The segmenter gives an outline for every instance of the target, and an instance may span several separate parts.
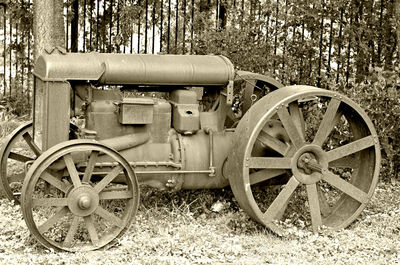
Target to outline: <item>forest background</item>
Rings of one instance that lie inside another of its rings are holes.
[[[400,79],[400,0],[306,0],[302,1],[286,0],[73,0],[62,1],[42,0],[35,7],[32,0],[0,0],[0,38],[2,51],[0,60],[1,108],[3,121],[27,119],[31,111],[32,89],[32,72],[37,45],[34,41],[34,21],[54,16],[46,22],[53,30],[51,38],[58,39],[57,45],[70,52],[163,53],[182,54],[221,54],[229,57],[238,69],[252,71],[272,76],[286,85],[305,84],[340,91],[356,101],[365,109],[377,128],[382,146],[383,164],[381,177],[385,180],[399,179],[400,159],[400,101],[399,97]],[[13,124],[3,130],[5,134],[12,129]]]

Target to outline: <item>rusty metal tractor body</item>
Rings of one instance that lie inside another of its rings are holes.
[[[221,56],[131,55],[93,54],[44,55],[37,61],[35,69],[35,98],[34,139],[41,150],[45,150],[59,143],[69,140],[69,126],[71,117],[84,114],[86,126],[80,133],[80,138],[93,139],[108,146],[121,153],[132,165],[140,183],[145,183],[163,189],[175,189],[220,188],[229,185],[227,178],[222,176],[222,168],[232,144],[233,132],[225,131],[224,125],[228,110],[227,97],[219,94],[229,85],[233,87],[234,69],[230,61]],[[199,104],[205,89],[222,102],[215,111],[199,111]],[[93,86],[116,85],[121,87],[103,90]],[[108,161],[104,161],[103,166],[107,165]]]
[[[333,92],[305,86],[282,87],[280,83],[266,76],[235,70],[231,62],[223,56],[170,55],[84,54],[66,54],[55,51],[51,54],[44,54],[38,58],[34,69],[35,82],[33,123],[25,125],[15,131],[1,151],[2,185],[9,188],[8,196],[21,202],[25,220],[30,230],[45,246],[72,251],[97,249],[107,247],[125,232],[136,212],[139,198],[139,183],[165,190],[220,188],[230,185],[241,207],[256,220],[278,233],[283,232],[277,225],[297,187],[302,185],[306,186],[311,223],[315,232],[324,225],[336,228],[345,227],[356,218],[372,195],[379,172],[380,153],[375,131],[364,111],[350,100]],[[280,186],[281,190],[266,207],[260,205],[263,197],[256,195],[263,186]],[[346,127],[350,134],[343,146],[333,146],[328,139],[336,127]],[[13,177],[7,170],[8,160],[21,162],[26,172]],[[32,150],[30,154],[21,154],[13,150],[18,137]],[[23,181],[20,198],[10,188],[13,181]],[[38,220],[34,212],[44,208],[52,212],[47,218]],[[334,188],[342,193],[335,202],[324,193]],[[313,131],[306,123],[322,115],[320,125]],[[86,241],[76,234],[87,234]],[[57,230],[61,240],[51,232]],[[343,172],[353,177],[345,179]],[[310,138],[310,131],[316,135]]]

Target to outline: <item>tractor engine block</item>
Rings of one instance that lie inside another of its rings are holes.
[[[206,95],[204,99],[202,94],[203,90],[180,87],[172,89],[170,93],[164,92],[143,92],[144,88],[136,87],[134,91],[124,87],[105,90],[96,89],[90,86],[77,86],[75,104],[75,116],[80,110],[85,118],[85,126],[80,132],[80,138],[94,139],[113,148],[121,153],[137,169],[139,181],[159,189],[195,189],[203,187],[212,188],[218,188],[228,185],[228,179],[222,176],[223,165],[228,153],[232,133],[212,130],[213,129],[199,130],[211,125],[207,123],[209,117],[217,116],[213,120],[217,119],[220,112],[200,111],[207,110],[206,102],[215,101],[215,97]],[[216,154],[212,154],[212,149],[222,150]],[[166,171],[162,175],[155,171]],[[204,174],[204,169],[208,169],[208,174]],[[145,89],[158,90],[154,87],[149,88]],[[107,160],[103,164],[107,166]]]

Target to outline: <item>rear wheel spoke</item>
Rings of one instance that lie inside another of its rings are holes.
[[[297,129],[301,139],[303,140],[301,141],[305,141],[305,123],[304,118],[302,112],[299,107],[298,102],[299,101],[296,101],[289,104],[289,109],[292,120]]]
[[[331,209],[328,203],[323,191],[322,191],[321,187],[317,186],[317,188],[319,203],[322,217],[326,217],[330,215],[331,213]]]
[[[268,169],[290,169],[291,167],[291,158],[281,157],[250,157],[248,161],[248,166],[249,168]]]
[[[249,177],[250,181],[250,185],[251,185],[265,181],[281,175],[286,173],[287,171],[283,169],[265,169],[261,170],[251,173]]]
[[[340,158],[333,161],[329,162],[329,167],[344,168],[352,168],[354,169],[359,168],[360,162],[359,158],[357,158],[353,156],[346,156],[341,158]]]
[[[281,210],[286,207],[287,204],[294,191],[295,191],[299,184],[295,177],[291,177],[287,184],[285,186],[272,203],[264,214],[264,217],[267,222],[272,222]]]
[[[291,116],[288,111],[286,107],[282,107],[278,109],[277,113],[281,122],[282,122],[283,126],[289,137],[292,143],[295,147],[297,149],[299,149],[304,143],[304,141],[300,135],[298,129],[293,121]]]
[[[340,147],[334,149],[328,152],[327,151],[327,155],[329,162],[334,161],[347,156],[368,148],[374,145],[375,144],[374,137],[370,135],[352,142]]]
[[[337,115],[340,115],[338,111],[341,101],[335,98],[332,98],[325,113],[318,130],[314,138],[313,143],[314,144],[321,146],[329,135],[333,128],[337,120],[338,120]]]
[[[369,199],[368,194],[358,188],[352,184],[346,181],[339,176],[331,172],[327,172],[323,174],[323,179],[331,185],[335,187],[358,201],[362,203],[366,203]]]
[[[264,145],[274,150],[282,155],[285,155],[287,152],[289,148],[290,147],[281,141],[273,137],[264,131],[262,129],[257,139],[260,142]]]
[[[319,228],[322,224],[321,212],[318,193],[316,184],[314,183],[306,186],[307,188],[308,199],[310,210],[311,219],[312,223],[313,231],[316,232],[318,231],[318,226]]]

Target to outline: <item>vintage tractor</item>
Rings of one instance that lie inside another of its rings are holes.
[[[33,123],[24,124],[13,132],[1,149],[1,181],[8,197],[20,203],[25,221],[32,234],[46,247],[70,251],[106,248],[122,236],[135,216],[139,201],[139,183],[166,190],[223,188],[230,185],[238,203],[252,218],[279,234],[285,232],[281,220],[300,219],[293,224],[312,228],[316,232],[322,227],[337,229],[345,227],[355,220],[370,199],[377,184],[380,165],[380,149],[377,135],[372,123],[363,110],[350,99],[335,92],[308,86],[284,86],[272,79],[262,75],[235,70],[231,62],[223,56],[175,55],[78,54],[55,52],[38,57],[34,71],[35,78]]]

